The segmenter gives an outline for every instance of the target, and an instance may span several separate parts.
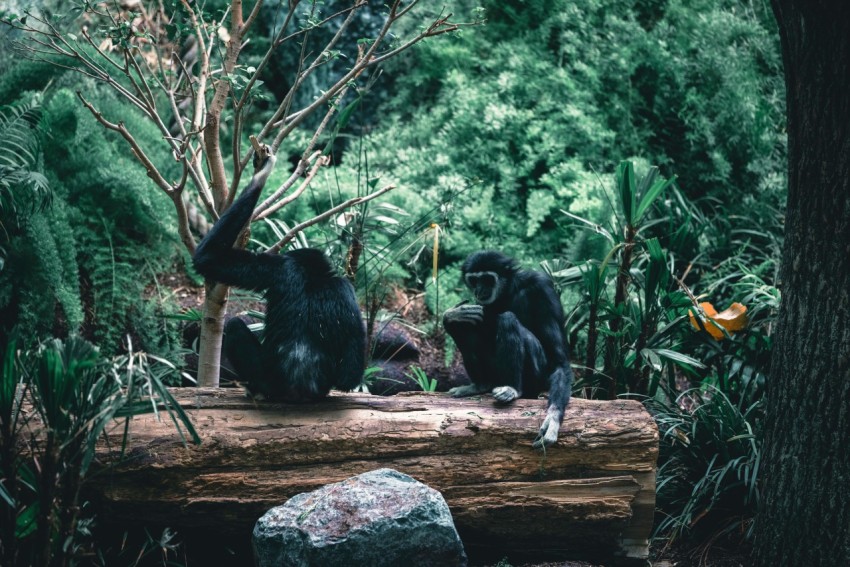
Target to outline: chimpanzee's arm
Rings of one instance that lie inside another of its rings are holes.
[[[549,401],[545,418],[534,443],[535,447],[545,447],[556,443],[565,410],[571,396],[573,377],[568,355],[564,326],[565,322],[563,308],[551,282],[541,274],[535,274],[534,283],[525,290],[535,297],[528,297],[528,304],[533,311],[532,318],[536,327],[533,331],[543,347],[547,360],[546,377]]]
[[[249,184],[240,196],[220,218],[196,249],[193,259],[194,268],[206,278],[229,285],[254,290],[264,290],[269,288],[285,259],[278,255],[253,253],[242,249],[234,249],[233,246],[239,235],[248,223],[267,179],[274,165],[275,159],[272,155],[255,172]]]
[[[542,274],[537,272],[525,272],[529,276],[519,292],[523,295],[520,302],[528,311],[528,315],[524,321],[527,327],[536,337],[543,348],[547,361],[547,369],[551,372],[556,368],[569,364],[564,327],[565,317],[561,302],[550,280]]]
[[[470,379],[474,384],[480,382],[482,378],[481,362],[479,361],[484,345],[482,334],[484,311],[481,305],[469,304],[464,302],[445,312],[443,319],[444,327],[449,335],[453,338],[463,358],[464,366]],[[477,392],[462,395],[471,395]]]

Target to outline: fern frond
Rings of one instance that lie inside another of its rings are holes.
[[[40,146],[36,131],[41,115],[41,107],[36,103],[26,103],[0,108],[0,165],[16,168],[32,168],[37,165],[37,158]]]
[[[0,223],[4,217],[16,220],[35,212],[42,211],[51,204],[52,196],[46,177],[38,171],[41,152],[40,142],[37,129],[41,116],[41,107],[37,102],[14,105],[0,108]]]

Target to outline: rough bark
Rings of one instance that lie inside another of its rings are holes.
[[[808,566],[850,565],[850,494],[847,489],[850,472],[850,262],[850,44],[850,3],[818,0],[773,0],[773,7],[779,25],[786,79],[789,153],[789,189],[781,285],[783,295],[767,392],[762,503],[757,521],[755,554],[759,565]]]
[[[495,407],[489,398],[457,400],[437,393],[386,397],[335,393],[323,402],[305,405],[257,404],[235,390],[183,389],[174,392],[188,409],[204,443],[184,448],[170,423],[148,416],[134,419],[128,462],[95,477],[89,496],[97,501],[100,521],[121,525],[142,524],[204,530],[243,537],[266,510],[299,493],[373,469],[388,467],[404,472],[442,492],[451,509],[457,527],[470,553],[484,547],[493,553],[511,553],[529,557],[606,559],[615,556],[645,559],[653,519],[658,432],[653,420],[638,402],[571,400],[558,443],[543,453],[530,446],[545,411],[545,400],[520,400],[507,407]],[[110,444],[114,451],[120,430]]]

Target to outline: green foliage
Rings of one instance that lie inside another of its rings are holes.
[[[43,343],[33,350],[19,350],[16,337],[10,340],[3,354],[0,390],[0,467],[4,479],[2,496],[3,538],[3,565],[35,565],[64,564],[75,550],[74,542],[80,517],[79,497],[81,485],[92,464],[98,439],[118,420],[126,420],[124,435],[128,433],[129,419],[134,415],[163,412],[171,418],[185,442],[187,434],[196,444],[200,440],[187,416],[164,386],[163,378],[177,369],[163,360],[133,351],[128,343],[128,354],[112,359],[104,358],[92,344],[76,336],[64,341],[54,339]]]
[[[58,75],[62,74],[65,70],[47,61],[36,61],[18,58],[14,59],[10,58],[0,61],[0,105],[10,105],[19,100],[22,92],[35,91],[41,91]],[[9,54],[14,53],[9,48]]]
[[[778,46],[771,14],[762,5],[702,0],[695,5],[677,0],[656,3],[619,0],[584,0],[577,2],[483,2],[488,23],[438,42],[426,43],[394,63],[406,71],[394,85],[400,93],[382,107],[389,114],[370,138],[373,168],[410,190],[396,194],[393,201],[413,213],[434,202],[450,202],[446,262],[455,262],[479,247],[499,248],[528,262],[561,255],[580,261],[590,252],[584,234],[577,235],[558,213],[562,209],[597,222],[606,213],[605,201],[599,199],[595,172],[610,173],[618,156],[642,156],[645,161],[679,172],[679,187],[691,198],[708,195],[763,200],[784,190],[783,90]],[[462,2],[455,10],[461,18],[473,19],[472,8]]]
[[[17,317],[8,322],[14,322],[28,334],[45,335],[55,331],[62,334],[79,329],[83,321],[83,312],[78,281],[79,275],[76,259],[75,239],[67,218],[65,202],[57,199],[52,209],[30,219],[24,231],[10,242],[10,255],[7,272],[0,280],[0,289],[8,295],[0,298],[0,304],[17,311]]]
[[[564,264],[557,268],[547,265],[549,273],[561,287],[577,283],[583,297],[568,315],[570,336],[578,337],[580,331],[584,337],[584,370],[580,384],[588,396],[606,396],[611,398],[622,393],[654,395],[662,376],[672,377],[677,371],[693,372],[703,364],[679,350],[687,309],[694,306],[687,295],[676,286],[671,275],[671,251],[665,250],[658,238],[647,234],[664,218],[656,204],[672,185],[673,179],[664,179],[653,166],[643,176],[637,177],[633,162],[625,161],[618,166],[614,184],[616,201],[606,223],[598,224],[564,211],[568,217],[579,222],[578,226],[590,230],[605,242],[604,257],[574,267]]]
[[[41,108],[38,102],[10,106],[0,110],[0,229],[6,231],[5,224],[11,224],[14,229],[25,221],[27,217],[44,209],[51,203],[52,195],[44,175],[39,172],[41,157],[39,138],[36,131],[39,123]]]
[[[782,171],[785,154],[784,117],[784,89],[775,23],[769,9],[761,3],[715,2],[710,0],[686,1],[670,1],[662,17],[649,34],[645,61],[637,68],[632,86],[643,95],[635,111],[648,118],[638,123],[652,145],[661,142],[662,153],[652,159],[659,164],[689,164],[687,169],[681,168],[681,186],[692,197],[710,194],[727,197],[758,193],[775,174]]]
[[[743,539],[749,537],[753,519],[758,507],[761,435],[763,408],[761,402],[749,396],[736,403],[718,389],[708,387],[684,392],[674,399],[652,399],[646,403],[658,423],[661,436],[661,453],[657,475],[657,495],[660,518],[655,527],[655,534],[677,538],[685,535],[706,540],[727,536]]]
[[[409,373],[404,374],[413,380],[414,380],[423,392],[435,392],[438,384],[436,379],[428,377],[425,371],[420,367],[416,366],[412,366]]]
[[[586,353],[578,384],[587,398],[628,394],[642,396],[659,425],[663,440],[658,473],[659,518],[655,536],[713,541],[722,536],[748,537],[757,505],[761,416],[761,399],[772,347],[771,330],[780,298],[775,283],[779,241],[776,219],[762,208],[753,210],[753,217],[738,217],[720,212],[710,217],[695,207],[677,188],[650,168],[644,176],[636,175],[632,163],[622,162],[616,171],[610,220],[602,226],[566,213],[591,231],[609,247],[603,259],[572,266],[566,261],[545,264],[559,285],[581,289],[582,298],[568,316],[568,330],[576,346],[572,352]],[[741,302],[748,307],[749,326],[719,341],[688,323],[688,312],[698,310],[691,287],[702,291],[710,298]],[[733,256],[720,260],[720,243],[737,250]],[[683,282],[690,277],[690,288]]]
[[[372,325],[393,285],[424,289],[426,305],[436,316],[465,297],[457,263],[479,248],[499,248],[529,266],[541,262],[568,299],[568,331],[574,359],[586,368],[579,383],[587,397],[648,393],[666,432],[660,474],[688,478],[698,489],[687,495],[685,484],[659,477],[668,493],[659,498],[669,518],[659,529],[683,534],[691,524],[703,528],[739,504],[747,515],[752,509],[753,455],[757,454],[758,435],[759,406],[772,346],[771,332],[780,296],[776,285],[785,183],[784,95],[777,35],[768,4],[719,0],[542,0],[530,2],[483,0],[487,23],[416,47],[388,66],[393,83],[373,82],[369,105],[345,106],[326,149],[335,158],[301,199],[252,234],[255,239],[270,245],[293,225],[345,199],[393,182],[397,187],[382,204],[371,203],[305,232],[297,244],[323,247],[353,280]],[[158,290],[155,303],[141,301],[147,276],[160,272],[172,258],[173,212],[116,140],[100,128],[66,90],[49,101],[46,119],[52,131],[43,171],[57,192],[54,208],[34,215],[24,233],[9,240],[9,262],[0,276],[0,310],[33,331],[82,329],[105,344],[114,344],[131,325],[150,348],[169,350],[170,336],[159,317],[168,294]],[[737,300],[749,307],[748,329],[718,342],[690,326],[686,313],[704,299],[722,308]],[[14,79],[40,89],[45,79],[23,64],[14,68],[20,79],[0,73],[0,102]],[[275,94],[285,93],[292,72],[285,59],[264,78]],[[139,119],[91,88],[103,113],[133,122]],[[285,141],[279,155],[299,155],[308,134],[298,131]],[[436,282],[431,271],[433,223],[442,228]],[[132,122],[144,148],[154,148],[159,134],[143,124]],[[451,8],[459,20],[476,20],[477,3],[458,2]],[[246,53],[249,63],[269,38],[253,38]],[[347,137],[346,126],[369,125],[369,135]],[[174,21],[169,34],[186,34],[186,22]],[[276,21],[270,16],[257,23],[270,35]],[[299,93],[301,104],[317,94],[311,86]],[[238,69],[232,85],[242,89],[244,69]],[[267,111],[263,100],[256,100],[251,115]],[[745,491],[728,483],[744,478]],[[302,2],[305,21],[312,6]]]
[[[82,322],[82,312],[77,285],[77,270],[64,202],[58,201],[52,208],[55,187],[49,187],[47,178],[41,173],[43,161],[40,133],[43,109],[37,96],[33,102],[14,105],[0,113],[0,229],[3,235],[0,240],[5,245],[0,250],[0,311],[7,315],[4,327],[15,323],[35,334],[46,334],[55,327],[58,303],[61,325],[76,329]],[[5,329],[0,328],[0,337]]]
[[[121,337],[131,330],[146,349],[166,354],[179,348],[176,325],[160,317],[170,310],[165,294],[146,292],[157,274],[170,268],[177,250],[171,200],[153,189],[142,168],[116,139],[106,134],[70,90],[60,89],[49,98],[39,117],[38,126],[49,133],[38,149],[38,163],[44,163],[45,172],[55,196],[53,206],[33,213],[21,231],[11,237],[5,273],[0,273],[0,308],[10,316],[3,321],[6,332],[15,323],[26,336],[83,332],[111,352],[119,349]],[[91,97],[106,114],[121,115],[143,145],[155,147],[159,136],[153,127],[95,89],[91,89]]]

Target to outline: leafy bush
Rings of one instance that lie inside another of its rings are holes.
[[[5,268],[0,274],[0,311],[4,312],[3,333],[16,324],[23,336],[66,335],[81,331],[113,353],[120,347],[120,339],[128,330],[142,341],[141,347],[165,354],[174,351],[179,345],[175,324],[166,324],[160,315],[168,311],[167,301],[145,301],[145,289],[159,273],[171,268],[177,249],[172,204],[165,196],[151,190],[143,169],[103,132],[70,90],[61,89],[51,95],[32,122],[45,133],[43,143],[32,142],[33,167],[44,171],[45,187],[48,182],[54,197],[51,207],[36,207],[17,231],[11,231]],[[140,132],[142,144],[159,136],[133,114],[125,114],[125,120]],[[11,144],[12,136],[3,136],[5,153],[21,144]],[[105,96],[97,102],[110,111],[116,103]]]
[[[749,537],[753,519],[758,507],[761,434],[764,408],[758,399],[744,397],[737,404],[717,388],[687,390],[674,399],[652,399],[646,403],[658,424],[661,437],[661,453],[657,475],[657,499],[660,518],[655,527],[655,534],[677,538],[686,535],[699,540],[714,540],[723,536],[734,536],[740,539]]]
[[[702,0],[695,5],[678,0],[651,3],[616,0],[583,0],[579,2],[483,2],[487,23],[437,43],[426,43],[393,64],[405,67],[393,87],[400,92],[381,108],[388,113],[368,141],[374,171],[408,189],[393,196],[393,202],[413,213],[437,202],[451,202],[445,262],[456,262],[480,247],[500,248],[526,262],[559,256],[578,261],[597,251],[587,249],[584,233],[577,235],[560,214],[561,209],[597,222],[607,209],[597,190],[597,174],[612,173],[619,156],[640,156],[644,161],[679,174],[679,187],[692,199],[710,196],[734,202],[771,200],[784,191],[784,97],[778,43],[771,14],[760,5]],[[460,17],[473,19],[473,10],[468,3],[458,3]]]
[[[76,336],[64,341],[54,339],[43,343],[33,350],[19,350],[17,339],[11,339],[4,349],[0,379],[0,467],[4,481],[0,486],[0,509],[3,518],[0,551],[5,566],[64,564],[74,555],[80,511],[79,493],[93,460],[98,439],[116,420],[127,419],[137,414],[165,411],[172,418],[183,436],[180,424],[196,443],[200,440],[186,415],[163,385],[163,377],[177,369],[162,360],[140,353],[134,353],[130,344],[126,355],[111,359],[104,358],[93,345]]]
[[[37,131],[40,122],[41,106],[37,96],[35,101],[28,103],[20,103],[0,110],[0,140],[4,140],[0,148],[0,227],[6,233],[21,226],[28,216],[44,209],[50,204],[52,197],[45,177],[38,171],[41,159],[40,140]]]
[[[581,298],[569,314],[568,327],[577,359],[585,363],[578,382],[586,397],[640,396],[654,415],[662,436],[658,475],[659,520],[655,535],[674,539],[683,536],[709,542],[726,534],[747,537],[757,507],[758,475],[763,388],[771,353],[771,330],[780,298],[774,284],[778,239],[771,215],[763,215],[746,229],[732,229],[729,240],[739,253],[710,269],[697,269],[689,285],[684,284],[695,263],[684,263],[679,258],[699,258],[706,267],[717,261],[716,243],[722,239],[713,222],[651,168],[644,176],[636,176],[629,161],[618,166],[610,221],[601,225],[568,214],[608,243],[605,257],[574,266],[565,261],[545,264],[559,285],[580,290]],[[705,329],[688,322],[690,312],[697,316],[702,311],[692,289],[714,298],[740,302],[748,308],[749,325],[733,335],[726,331],[714,338]]]
[[[623,393],[655,395],[661,379],[682,371],[691,373],[703,364],[679,348],[687,311],[694,303],[677,285],[672,272],[675,256],[672,251],[664,249],[652,231],[666,219],[663,207],[656,206],[674,182],[660,176],[656,167],[637,178],[633,162],[625,161],[617,168],[614,193],[615,204],[606,222],[598,224],[564,211],[567,216],[605,241],[601,257],[572,267],[566,262],[545,265],[559,287],[577,284],[582,297],[568,314],[568,333],[573,339],[576,358],[585,364],[578,384],[588,397],[613,397]]]

